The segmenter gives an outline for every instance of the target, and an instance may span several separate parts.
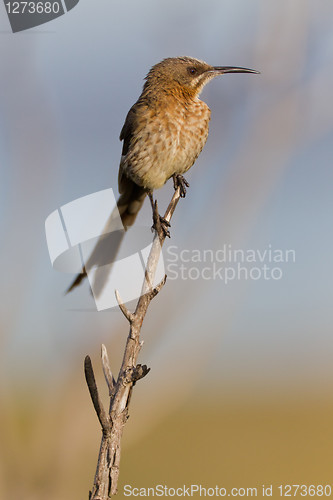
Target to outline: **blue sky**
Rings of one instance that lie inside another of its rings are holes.
[[[137,98],[150,66],[164,57],[187,54],[217,65],[239,65],[261,70],[261,75],[227,75],[210,83],[201,96],[212,109],[210,135],[204,151],[188,176],[191,185],[186,199],[180,203],[172,225],[172,244],[189,249],[218,249],[226,243],[241,248],[294,248],[297,263],[288,265],[280,282],[240,281],[227,286],[219,281],[170,281],[152,307],[145,326],[145,357],[158,366],[167,366],[171,356],[187,361],[178,368],[196,371],[186,349],[191,338],[194,353],[208,372],[222,378],[228,374],[230,385],[252,380],[254,389],[271,380],[284,387],[293,380],[306,390],[304,379],[311,359],[309,372],[317,388],[332,382],[331,296],[332,268],[332,195],[333,123],[331,101],[333,36],[331,3],[310,1],[223,0],[154,2],[148,0],[113,3],[109,1],[89,2],[82,0],[71,12],[47,25],[14,35],[10,31],[4,11],[0,12],[3,77],[0,104],[1,199],[0,208],[2,270],[2,368],[8,381],[18,370],[18,361],[34,375],[44,374],[46,365],[52,375],[59,364],[66,371],[72,362],[103,341],[120,343],[118,331],[126,329],[119,312],[96,313],[87,286],[67,298],[62,295],[72,278],[52,270],[45,241],[44,222],[48,215],[65,203],[106,188],[117,189],[117,173],[121,148],[119,133],[128,110]],[[161,207],[167,203],[173,190],[171,182],[158,193]],[[157,339],[153,337],[166,303],[173,314],[165,317]],[[149,225],[151,216],[147,203],[137,223]]]

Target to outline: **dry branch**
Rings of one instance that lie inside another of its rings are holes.
[[[134,312],[132,314],[123,303],[117,290],[115,293],[119,307],[130,325],[122,363],[116,383],[112,374],[106,349],[103,344],[101,355],[104,375],[108,386],[110,399],[109,413],[106,412],[100,399],[95,379],[91,361],[88,355],[85,360],[85,376],[93,404],[102,428],[102,438],[93,488],[89,495],[89,500],[106,500],[117,493],[122,435],[124,426],[128,418],[128,410],[133,388],[136,382],[147,374],[150,369],[145,365],[137,364],[137,359],[143,343],[140,339],[140,335],[142,324],[151,300],[157,295],[165,283],[166,275],[156,287],[152,287],[161,251],[166,235],[163,231],[156,231],[146,267],[144,280],[141,294]],[[178,186],[164,215],[164,222],[169,223],[182,193]]]

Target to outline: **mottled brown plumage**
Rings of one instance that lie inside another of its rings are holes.
[[[206,143],[209,128],[210,110],[206,103],[199,99],[199,95],[205,84],[218,75],[230,72],[243,72],[258,73],[253,70],[235,67],[214,67],[202,61],[188,57],[166,58],[152,67],[148,74],[141,94],[138,100],[129,111],[120,135],[123,145],[118,181],[120,197],[117,204],[124,228],[133,224],[146,196],[162,186],[172,177],[186,173],[194,163]],[[98,243],[85,267],[89,269],[100,264],[97,256],[101,252]],[[81,273],[72,284],[69,291],[80,283],[85,275]],[[110,262],[114,261],[115,255],[110,255]]]

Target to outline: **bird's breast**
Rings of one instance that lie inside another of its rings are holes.
[[[207,139],[210,111],[207,105],[199,99],[185,105],[177,102],[172,102],[168,105],[158,106],[149,108],[138,118],[136,126],[128,153],[122,160],[121,164],[124,171],[134,182],[150,190],[161,188],[172,175],[185,173],[193,164],[200,153]]]

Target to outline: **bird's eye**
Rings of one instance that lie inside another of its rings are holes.
[[[189,66],[188,71],[191,75],[195,75],[197,73],[197,69],[194,67],[190,67]]]

